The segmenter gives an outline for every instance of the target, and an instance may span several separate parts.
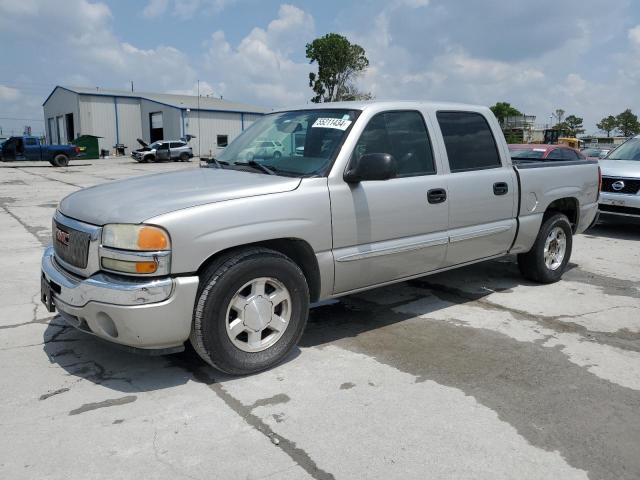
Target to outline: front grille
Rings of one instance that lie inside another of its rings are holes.
[[[640,189],[640,179],[632,179],[609,177],[602,177],[602,191],[611,193],[632,194],[637,194]],[[613,184],[617,182],[622,182],[625,186],[621,189],[617,190],[613,188]]]
[[[83,269],[87,267],[90,238],[90,233],[80,231],[61,224],[54,220],[53,225],[53,240],[54,250],[57,257],[67,263],[75,267]],[[68,239],[68,244],[63,243],[59,238],[58,231],[62,232],[61,237]]]
[[[627,207],[602,204],[600,204],[598,209],[602,212],[607,213],[617,213],[640,216],[640,208]]]

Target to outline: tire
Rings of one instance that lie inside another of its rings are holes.
[[[249,248],[228,255],[211,264],[201,276],[197,302],[195,306],[190,341],[196,351],[205,362],[226,373],[243,375],[262,371],[279,363],[295,346],[303,333],[308,316],[309,294],[307,282],[301,270],[292,260],[276,251],[263,248]],[[264,314],[269,316],[268,324],[261,326],[251,322],[261,322]],[[241,305],[247,299],[255,299],[244,304],[244,311],[230,304]],[[274,322],[274,318],[287,318],[287,323]],[[277,323],[283,330],[270,328]],[[265,284],[260,290],[259,283],[265,280]],[[276,304],[279,298],[283,298],[288,294],[287,298]],[[238,327],[235,333],[231,330],[232,326]],[[261,312],[252,316],[250,312]],[[267,301],[268,296],[275,300]]]
[[[189,154],[188,154],[184,152],[182,153],[181,153],[179,158],[181,162],[188,162],[189,160]]]
[[[148,155],[144,157],[142,163],[154,163],[155,161],[155,157],[152,155]]]
[[[543,223],[538,233],[535,243],[529,252],[518,255],[518,265],[521,273],[526,279],[545,284],[557,282],[562,276],[570,259],[572,248],[572,230],[570,222],[564,214],[557,213],[548,217]],[[552,252],[562,250],[562,240],[564,240],[564,254],[560,256]],[[552,253],[545,258],[545,251],[547,245]]]
[[[52,162],[49,162],[55,167],[64,167],[68,166],[69,160],[69,159],[66,155],[62,154],[58,154],[56,155],[55,155]]]
[[[282,154],[280,151],[275,151],[272,158],[277,159],[281,158]]]

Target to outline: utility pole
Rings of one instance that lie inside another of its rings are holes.
[[[199,88],[200,82],[201,81],[197,80],[197,98],[198,120],[198,156],[202,155],[201,154],[200,152],[201,144],[201,140],[200,119],[200,86]]]
[[[134,84],[132,80],[131,83],[131,92],[134,92]]]

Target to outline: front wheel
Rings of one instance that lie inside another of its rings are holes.
[[[525,278],[541,283],[552,283],[560,280],[570,259],[572,248],[572,230],[568,218],[563,214],[557,213],[546,219],[541,227],[533,247],[529,252],[518,255],[518,263],[520,271]]]
[[[275,251],[263,248],[250,248],[233,254],[213,263],[201,277],[198,300],[195,307],[190,341],[198,354],[208,363],[222,371],[231,374],[248,374],[260,371],[276,365],[293,349],[302,335],[308,315],[309,293],[306,280],[300,268],[289,258]]]
[[[190,157],[189,158],[189,154],[183,152],[183,153],[180,154],[179,158],[181,162],[188,162]]]

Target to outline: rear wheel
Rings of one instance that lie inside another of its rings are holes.
[[[277,252],[262,248],[250,248],[228,256],[210,265],[201,277],[200,292],[194,312],[193,326],[190,340],[196,351],[206,362],[229,374],[248,374],[266,369],[280,362],[297,343],[303,332],[308,315],[309,293],[305,277],[299,267],[287,257]]]
[[[552,283],[560,280],[570,259],[572,248],[572,231],[570,222],[564,214],[557,213],[547,218],[541,227],[533,247],[529,252],[517,255],[519,268],[524,277],[539,283]]]
[[[62,154],[57,154],[59,155],[55,155],[53,159],[50,163],[55,167],[64,167],[68,166],[69,160],[69,159],[66,155]]]

